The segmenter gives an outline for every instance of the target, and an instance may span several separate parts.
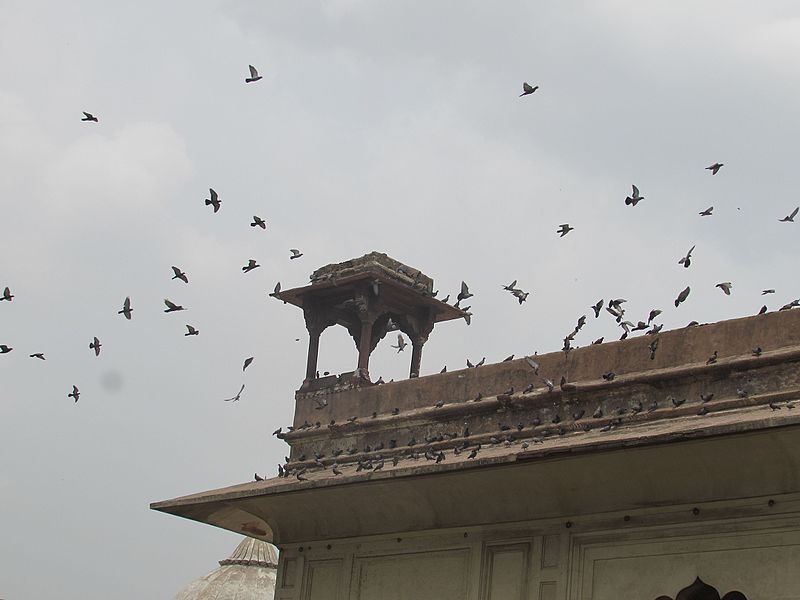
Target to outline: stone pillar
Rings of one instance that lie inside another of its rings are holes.
[[[420,372],[422,349],[428,337],[418,336],[411,337],[412,347],[412,353],[410,371],[410,377],[418,377]]]
[[[309,329],[309,342],[307,362],[305,381],[310,381],[314,379],[316,375],[319,347],[319,341],[322,331],[319,329]]]

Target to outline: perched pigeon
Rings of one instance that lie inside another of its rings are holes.
[[[571,231],[575,229],[572,227],[567,223],[563,224],[559,224],[559,228],[556,232],[560,234],[560,237],[563,237]]]
[[[718,163],[718,162],[706,167],[706,170],[711,170],[712,174],[712,175],[716,175],[719,170],[723,165],[724,167],[723,163]]]
[[[72,392],[68,394],[68,397],[70,397],[74,398],[74,402],[77,403],[79,399],[80,395],[80,392],[77,386],[73,385],[72,388]]]
[[[523,93],[518,97],[520,97],[532,94],[537,90],[539,86],[532,86],[526,82],[524,82],[523,85]]]
[[[84,117],[80,120],[82,121],[87,122],[99,122],[99,119],[95,116],[89,112],[83,111],[83,113]]]
[[[716,363],[718,358],[718,352],[716,349],[711,356],[707,359],[706,364],[708,365]]]
[[[625,204],[627,205],[636,206],[640,201],[644,199],[644,196],[641,196],[639,190],[636,185],[632,185],[632,195],[625,198]]]
[[[253,217],[253,222],[249,225],[252,227],[256,227],[256,226],[260,227],[265,230],[266,228],[266,222],[261,218],[255,215]]]
[[[96,356],[99,356],[101,348],[102,345],[97,337],[94,337],[92,342],[89,343],[89,348],[94,350]]]
[[[299,258],[304,255],[297,249],[290,249],[291,254],[290,259],[295,259]]]
[[[199,330],[198,330],[194,327],[192,325],[186,324],[187,331],[188,332],[183,335],[186,336],[194,336],[199,335]]]
[[[164,302],[167,308],[164,312],[166,313],[185,310],[183,306],[178,305],[174,303],[169,299],[165,299]]]
[[[250,77],[246,78],[245,81],[246,83],[250,83],[258,81],[262,79],[262,76],[259,75],[257,70],[254,66],[250,65],[249,66]]]
[[[243,364],[242,371],[244,372],[250,365],[254,361],[254,357],[250,357],[246,358]]]
[[[726,295],[730,295],[732,284],[731,282],[721,282],[723,283],[719,283],[714,287],[717,287],[721,289]]]
[[[213,211],[215,214],[219,210],[221,205],[221,201],[218,196],[217,192],[213,188],[209,188],[210,199],[205,199],[205,205],[209,205],[213,206]]]
[[[256,473],[254,473],[254,479],[256,482],[263,481],[264,481],[264,478],[260,476]]]
[[[131,320],[132,316],[133,309],[131,307],[131,302],[129,297],[126,297],[123,306],[122,310],[118,311],[118,314],[123,314],[127,320]]]
[[[781,219],[778,220],[781,222],[794,222],[794,219],[797,215],[800,210],[800,207],[796,207],[790,214],[785,217]]]
[[[0,297],[0,301],[11,301],[14,297],[14,295],[12,295],[9,287],[5,287],[2,297]]]

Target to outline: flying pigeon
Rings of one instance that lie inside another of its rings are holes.
[[[595,314],[595,318],[598,318],[603,306],[604,300],[602,299],[592,306],[591,307]]]
[[[73,385],[72,388],[72,392],[68,394],[68,397],[70,397],[74,398],[74,402],[77,403],[80,396],[80,392],[77,386]]]
[[[685,268],[689,267],[691,263],[691,256],[696,246],[693,245],[689,250],[685,256],[681,258],[678,262],[678,264],[682,264]]]
[[[520,97],[532,94],[537,90],[539,86],[531,86],[529,83],[525,82],[523,84],[523,93],[518,97]]]
[[[794,222],[794,219],[797,215],[800,210],[800,207],[797,207],[788,215],[782,219],[779,219],[780,222]]]
[[[46,360],[45,357],[43,353],[34,353],[29,355],[30,358],[36,358],[42,360]]]
[[[0,344],[0,354],[5,354],[11,352],[13,349],[13,347],[10,347],[4,344]]]
[[[712,175],[716,175],[717,173],[723,165],[723,164],[718,162],[706,167],[706,170],[711,170],[712,174]]]
[[[716,284],[715,288],[716,287],[720,288],[726,295],[730,295],[730,292],[732,287],[732,283],[730,282],[721,282],[723,283]]]
[[[5,287],[2,297],[0,297],[0,301],[11,301],[14,297],[14,295],[12,295],[9,287]]]
[[[690,288],[688,285],[683,291],[682,290],[676,299],[675,299],[674,303],[676,308],[683,302],[688,298],[690,292]]]
[[[265,230],[266,228],[266,222],[261,218],[255,215],[253,217],[253,222],[249,225],[252,227],[256,227],[256,226],[260,227]]]
[[[711,206],[698,214],[701,216],[711,216],[714,208],[715,207]]]
[[[239,401],[242,393],[245,387],[244,383],[240,389],[238,393],[233,397],[228,399],[224,399],[225,402],[232,402]]]
[[[291,254],[290,259],[296,259],[304,255],[301,253],[298,249],[290,249]]]
[[[101,348],[102,345],[97,337],[94,337],[92,342],[89,343],[89,348],[94,350],[96,356],[99,356]]]
[[[242,272],[247,273],[261,266],[253,259],[249,259],[248,264],[242,267]]]
[[[165,298],[164,302],[167,308],[164,312],[166,313],[185,310],[185,308],[172,302],[171,300]]]
[[[516,297],[520,305],[527,300],[528,295],[529,297],[529,292],[522,292],[524,291],[518,289],[514,289],[511,293]]]
[[[463,281],[461,283],[461,288],[459,293],[457,296],[457,301],[459,302],[462,300],[468,299],[474,295],[470,293],[468,285]]]
[[[131,302],[129,297],[126,297],[123,306],[122,310],[118,311],[118,314],[123,314],[127,320],[131,320],[133,308],[132,310],[131,306]]]
[[[250,365],[254,361],[254,357],[249,357],[245,359],[242,369],[243,373]]]
[[[559,229],[557,231],[560,235],[560,237],[563,237],[572,230],[574,230],[574,227],[572,227],[567,223],[559,225]]]
[[[502,288],[507,291],[512,292],[513,292],[517,283],[516,279],[507,285],[503,285]]]
[[[407,344],[407,343],[403,337],[402,334],[398,334],[398,338],[397,345],[391,345],[392,348],[396,348],[398,349],[398,353],[402,351],[403,351]]]
[[[648,318],[648,325],[656,318],[662,313],[662,311],[658,309],[654,309],[650,311]]]
[[[82,121],[87,122],[99,122],[98,118],[92,114],[85,111],[83,111],[83,113],[84,117],[80,120]]]
[[[184,272],[179,268],[175,266],[171,266],[174,273],[173,279],[181,279],[185,284],[189,282],[185,272]]]
[[[763,291],[762,289],[761,295],[773,294],[775,293],[775,289],[764,289]]]
[[[259,75],[257,70],[254,66],[250,65],[249,66],[250,77],[246,78],[245,81],[246,83],[250,83],[258,81],[262,79],[262,76]]]
[[[213,212],[216,213],[220,209],[221,201],[218,196],[217,192],[213,188],[209,188],[211,199],[205,199],[205,205],[209,205],[213,206]]]
[[[199,330],[197,330],[194,326],[187,324],[186,325],[187,331],[188,332],[183,335],[186,336],[194,336],[199,335]]]
[[[636,206],[640,201],[644,199],[644,196],[641,196],[639,190],[636,185],[632,185],[632,195],[625,198],[625,204],[627,205]]]

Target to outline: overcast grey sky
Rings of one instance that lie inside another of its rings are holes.
[[[772,310],[800,296],[797,268],[799,224],[777,222],[799,204],[800,8],[795,1],[450,2],[337,0],[312,2],[133,2],[0,0],[0,290],[8,285],[17,297],[0,305],[0,343],[15,348],[0,360],[0,598],[61,600],[168,598],[226,556],[240,539],[233,534],[148,510],[149,502],[248,480],[255,471],[272,474],[287,448],[268,433],[292,420],[293,394],[304,374],[306,340],[301,311],[266,297],[278,280],[286,288],[304,284],[313,269],[378,249],[431,275],[442,295],[456,292],[462,278],[472,287],[473,323],[453,322],[437,326],[423,355],[423,374],[464,367],[465,361],[558,350],[580,316],[599,298],[625,297],[632,322],[659,307],[665,329],[753,314],[766,302]],[[356,351],[345,331],[329,330],[322,338],[320,369],[341,372],[355,367]],[[411,356],[393,351],[387,338],[373,354],[372,377],[403,378]],[[605,313],[579,333],[576,345],[621,334]],[[499,287],[515,278],[531,295],[522,307]],[[224,201],[218,215],[203,204],[212,186]],[[634,182],[646,198],[633,209],[623,203]],[[129,295],[135,312],[130,323],[115,313]],[[188,307],[185,313],[163,314],[164,297]],[[187,270],[191,284],[171,281],[171,264]],[[258,67],[264,80],[246,86],[248,63]],[[687,284],[693,293],[677,310],[671,302]],[[523,80],[541,86],[534,95],[518,98]],[[267,219],[267,232],[247,226],[254,213]],[[697,246],[689,270],[676,262],[693,245]],[[87,347],[94,335],[105,344],[99,359]],[[245,276],[240,269],[251,257],[263,266]],[[567,221],[576,229],[562,239],[554,231]],[[713,285],[725,280],[734,283],[729,298]],[[83,393],[78,404],[66,397],[74,383]],[[198,337],[183,337],[187,322],[201,330]],[[241,403],[224,403],[244,383]],[[80,122],[84,110],[99,116],[99,123]],[[705,167],[717,161],[726,164],[715,177]],[[306,253],[299,261],[287,259],[293,246]],[[257,357],[244,375],[240,365],[247,356]],[[44,351],[45,363],[27,356]],[[713,204],[713,216],[697,215]]]

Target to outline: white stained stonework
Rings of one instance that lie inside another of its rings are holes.
[[[175,600],[272,600],[275,590],[278,555],[274,546],[265,542],[251,538],[245,538],[227,559],[220,561],[220,567],[192,583],[175,596]]]

